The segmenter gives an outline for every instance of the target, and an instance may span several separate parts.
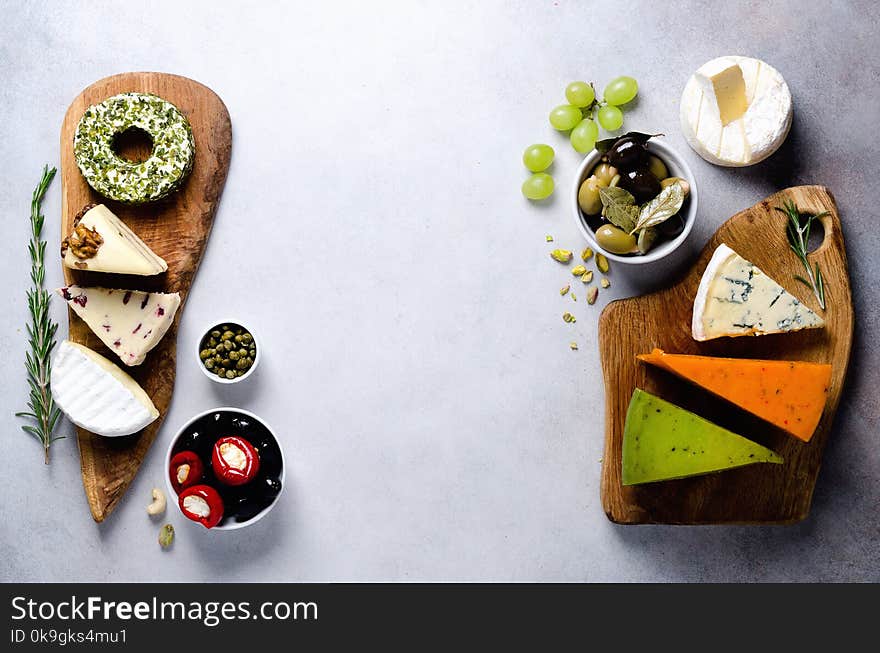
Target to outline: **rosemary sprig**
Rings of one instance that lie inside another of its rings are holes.
[[[787,234],[790,247],[802,263],[806,272],[807,278],[795,274],[795,279],[812,289],[822,309],[826,309],[824,280],[817,262],[813,268],[808,260],[808,244],[812,222],[829,214],[827,210],[815,215],[807,215],[805,221],[802,222],[800,212],[796,204],[788,198],[783,204],[783,208],[776,207],[774,208],[788,217]]]
[[[28,246],[31,259],[31,276],[32,286],[27,292],[28,307],[30,312],[30,322],[27,326],[30,350],[26,354],[25,364],[30,388],[28,406],[29,410],[16,413],[16,415],[34,420],[36,424],[22,424],[22,429],[33,436],[44,446],[45,464],[49,464],[49,450],[51,443],[64,436],[51,436],[61,412],[54,403],[50,390],[51,363],[50,357],[55,344],[55,335],[58,325],[51,318],[49,312],[50,295],[43,287],[45,273],[44,258],[46,242],[40,238],[45,217],[41,212],[42,200],[56,172],[55,168],[44,166],[42,178],[33,193],[31,207],[31,239]]]

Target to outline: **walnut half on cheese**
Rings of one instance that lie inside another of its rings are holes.
[[[167,270],[167,263],[157,255],[124,223],[103,204],[86,206],[80,215],[75,219],[73,231],[62,243],[63,264],[66,268],[121,274],[148,276],[158,274]]]

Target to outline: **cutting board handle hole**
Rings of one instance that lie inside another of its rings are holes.
[[[141,163],[147,160],[151,155],[153,148],[153,141],[149,134],[145,131],[136,127],[131,127],[115,135],[113,140],[112,147],[113,151],[121,158],[132,163]]]
[[[809,238],[807,244],[807,250],[811,253],[815,251],[821,247],[825,239],[825,228],[823,220],[819,219],[820,220],[814,220],[811,226]]]

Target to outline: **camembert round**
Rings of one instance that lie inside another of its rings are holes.
[[[788,134],[792,120],[792,97],[786,82],[777,70],[761,60],[739,56],[724,56],[712,60],[701,66],[687,82],[682,95],[680,107],[681,128],[688,143],[701,157],[713,164],[731,167],[741,167],[755,164],[767,158],[781,146]]]

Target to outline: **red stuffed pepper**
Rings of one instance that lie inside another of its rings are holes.
[[[237,436],[222,437],[215,443],[212,454],[212,466],[214,473],[218,480],[228,485],[235,486],[246,484],[252,480],[258,473],[260,464],[259,455],[254,446],[246,440]]]
[[[224,508],[222,498],[215,489],[207,485],[196,485],[185,489],[179,496],[179,506],[184,515],[191,520],[200,523],[209,529],[217,525],[223,518]]]
[[[169,471],[172,485],[178,494],[184,489],[194,485],[202,479],[204,474],[204,466],[197,454],[191,451],[182,451],[173,456],[170,462]]]

